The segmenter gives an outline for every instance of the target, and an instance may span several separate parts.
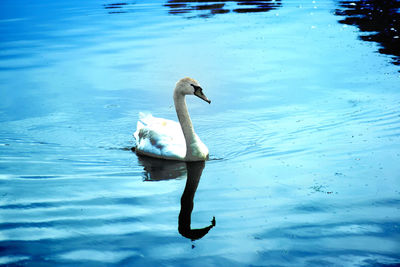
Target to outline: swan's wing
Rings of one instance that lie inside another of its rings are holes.
[[[139,138],[139,134],[140,130],[146,126],[146,125],[150,124],[153,118],[154,118],[151,114],[140,112],[139,113],[139,121],[138,119],[136,130],[133,135],[134,135],[136,142],[138,143]]]
[[[140,153],[146,154],[146,155],[164,158],[168,158],[183,159],[186,154],[186,144],[181,127],[178,123],[171,120],[153,117],[151,114],[140,114],[140,119],[137,124],[137,129],[134,134],[136,141],[136,150]]]

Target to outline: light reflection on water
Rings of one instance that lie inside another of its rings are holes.
[[[399,167],[400,105],[398,66],[389,63],[398,50],[373,37],[373,43],[359,40],[363,16],[349,19],[358,8],[369,2],[319,1],[171,1],[165,2],[127,3],[86,1],[82,2],[51,2],[3,1],[0,5],[0,182],[0,264],[57,265],[205,266],[248,265],[272,266],[379,265],[399,263]],[[192,76],[200,81],[213,104],[205,106],[196,99],[187,99],[196,131],[210,149],[210,159],[204,167],[139,158],[128,149],[134,145],[132,137],[139,111],[150,111],[156,116],[176,119],[171,96],[175,81],[184,76]],[[201,240],[193,237],[193,229],[203,229]],[[208,228],[214,215],[218,224],[213,229]],[[397,29],[394,23],[381,29]],[[390,13],[395,19],[398,13]]]

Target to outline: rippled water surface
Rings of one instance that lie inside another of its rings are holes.
[[[399,1],[384,1],[387,5],[379,6],[376,1],[186,1],[180,0],[115,2],[107,1],[16,1],[2,0],[0,7],[0,264],[38,266],[388,266],[400,264],[400,133]],[[177,120],[171,95],[176,80],[188,75],[200,81],[205,93],[212,101],[211,105],[193,98],[187,100],[196,132],[210,149],[210,161],[190,164],[139,158],[131,150],[139,111],[147,111],[156,116]]]

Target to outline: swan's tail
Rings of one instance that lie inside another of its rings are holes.
[[[139,121],[143,124],[147,126],[148,124],[148,122],[145,122],[150,120],[154,117],[149,113],[139,112]]]

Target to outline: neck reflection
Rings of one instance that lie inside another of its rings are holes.
[[[181,208],[178,221],[178,230],[181,235],[192,240],[196,240],[205,236],[209,231],[209,230],[215,226],[216,222],[214,216],[210,225],[203,228],[195,229],[191,229],[191,216],[194,206],[194,197],[205,165],[205,161],[193,162],[187,162],[169,161],[142,156],[138,156],[138,163],[144,167],[143,178],[144,181],[157,181],[173,179],[179,179],[184,178],[186,172],[187,178],[185,187],[181,197]]]
[[[181,209],[179,215],[178,226],[178,230],[181,235],[187,238],[192,240],[196,240],[201,238],[205,236],[209,231],[209,230],[215,226],[215,217],[213,217],[210,225],[206,227],[197,229],[191,229],[191,215],[193,210],[194,204],[194,198],[201,176],[203,170],[205,166],[205,162],[201,161],[201,162],[186,162],[187,172],[187,179],[184,191],[181,198]]]

